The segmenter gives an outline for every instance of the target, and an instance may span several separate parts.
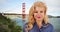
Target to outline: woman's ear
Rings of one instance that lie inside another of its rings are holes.
[[[48,22],[48,16],[46,14],[44,17],[44,23],[47,24]]]

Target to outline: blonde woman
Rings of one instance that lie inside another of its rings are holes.
[[[46,5],[42,2],[35,2],[33,6],[31,7],[29,12],[28,23],[25,24],[23,28],[23,32],[54,32],[54,28],[53,28],[52,24],[48,23],[48,18],[46,14],[47,10],[47,9]]]

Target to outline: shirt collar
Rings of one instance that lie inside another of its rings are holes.
[[[48,25],[49,24],[42,23],[42,27],[47,27]],[[37,26],[37,23],[36,22],[33,24]]]

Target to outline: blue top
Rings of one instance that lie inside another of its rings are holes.
[[[36,23],[34,23],[33,28],[32,30],[29,30],[29,32],[54,32],[54,29],[52,24],[48,23],[47,25],[45,24],[44,23],[40,29],[39,29]],[[25,24],[23,28],[23,32],[27,32],[26,31],[25,29],[27,24]]]

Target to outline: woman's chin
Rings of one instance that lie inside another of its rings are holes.
[[[42,18],[36,18],[36,20],[42,20]]]
[[[36,19],[40,21],[42,19]]]

